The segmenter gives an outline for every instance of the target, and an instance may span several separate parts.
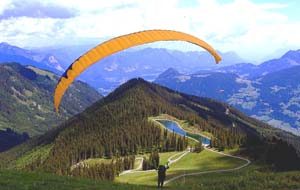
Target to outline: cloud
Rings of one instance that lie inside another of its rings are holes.
[[[25,3],[22,1],[13,1],[9,2],[7,1],[5,2],[6,8],[2,9],[0,16],[0,20],[5,19],[20,17],[42,18],[62,18],[62,19],[74,17],[76,15],[76,11],[73,9],[67,8],[56,4],[46,3],[41,1],[41,2],[35,0],[33,1],[29,1]]]
[[[0,41],[6,41],[15,45],[28,46],[40,46],[59,45],[63,43],[70,43],[77,42],[83,39],[100,39],[112,37],[123,34],[142,30],[159,28],[164,29],[173,29],[193,34],[205,40],[211,44],[217,49],[223,52],[228,51],[235,51],[243,57],[249,60],[261,60],[266,56],[278,51],[282,52],[288,49],[299,48],[300,40],[300,20],[291,19],[280,10],[287,10],[290,5],[286,3],[255,3],[249,0],[236,0],[228,2],[195,0],[191,3],[187,4],[180,0],[171,0],[167,1],[155,0],[148,1],[144,0],[112,0],[108,1],[104,0],[67,0],[63,1],[59,0],[46,0],[24,6],[19,6],[7,0],[0,0],[5,2],[6,9],[2,10],[2,15],[14,15],[14,17],[5,16],[6,19],[0,20]],[[29,9],[39,10],[35,7],[39,7],[40,12],[32,11],[34,13],[29,13]],[[183,46],[178,46],[188,49],[192,49],[196,47],[192,46]],[[13,13],[7,13],[5,11],[14,9],[18,12]]]

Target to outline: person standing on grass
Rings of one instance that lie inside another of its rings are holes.
[[[169,163],[168,161],[166,165],[159,165],[157,169],[158,171],[158,188],[163,188],[164,183],[166,176],[166,170],[169,169]]]

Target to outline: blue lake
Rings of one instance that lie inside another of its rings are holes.
[[[186,132],[181,128],[177,125],[177,123],[172,121],[166,120],[156,120],[165,126],[169,131],[174,132],[177,134],[181,135],[182,136],[186,136]]]
[[[181,127],[180,128],[176,122],[167,120],[155,120],[161,123],[163,125],[170,131],[182,136],[187,136],[187,132],[185,132]],[[197,139],[203,143],[201,144],[208,145],[210,144],[210,139],[207,138],[203,136],[199,135],[190,135],[194,137],[193,138]]]

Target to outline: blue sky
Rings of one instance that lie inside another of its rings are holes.
[[[261,61],[272,56],[277,56],[290,49],[300,49],[300,15],[297,10],[300,5],[300,1],[296,0],[287,1],[277,0],[184,0],[103,0],[0,0],[0,41],[23,47],[34,47],[59,46],[100,42],[111,37],[141,30],[152,29],[172,29],[190,33],[208,42],[221,52],[232,51],[236,52],[243,58],[250,61]],[[187,50],[202,50],[191,45],[176,43],[159,43],[152,46],[166,47]]]

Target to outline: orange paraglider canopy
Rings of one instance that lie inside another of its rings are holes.
[[[65,92],[71,84],[82,72],[95,63],[108,56],[131,47],[154,42],[159,41],[185,41],[194,44],[203,48],[209,52],[214,58],[217,64],[221,59],[217,52],[208,44],[204,41],[198,38],[186,33],[176,31],[166,30],[147,30],[120,36],[109,40],[98,45],[87,52],[72,63],[60,79],[56,87],[54,94],[54,105],[57,113],[63,96]]]

